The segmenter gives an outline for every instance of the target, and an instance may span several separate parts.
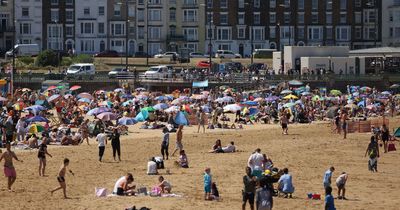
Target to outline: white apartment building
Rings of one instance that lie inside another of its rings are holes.
[[[400,47],[400,0],[383,0],[382,3],[383,3],[382,7],[386,12],[382,12],[382,32],[383,46],[391,46]]]
[[[42,0],[15,0],[15,14],[16,36],[16,43],[31,44],[38,44],[41,49],[43,48],[42,43]]]
[[[106,50],[107,38],[107,0],[87,0],[83,1],[75,1],[75,49],[77,54],[83,53],[88,54],[92,54]]]

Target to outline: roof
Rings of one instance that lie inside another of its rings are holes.
[[[379,48],[371,48],[356,50],[352,50],[348,53],[351,54],[389,54],[387,55],[394,54],[400,54],[400,47],[381,47]]]

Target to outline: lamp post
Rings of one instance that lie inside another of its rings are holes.
[[[149,1],[147,0],[146,3],[145,7],[146,11],[146,66],[150,65],[149,64],[149,48],[148,50],[149,46],[149,32],[148,27],[149,29],[149,22],[148,24],[149,19],[149,15],[148,8]]]
[[[377,41],[378,33],[377,22],[379,18],[378,12],[378,8],[377,1],[375,0],[373,0],[374,3],[369,2],[365,4],[370,7],[374,7],[375,18],[374,23],[374,47],[377,48]],[[377,60],[377,55],[375,55],[375,59],[374,66],[375,74],[377,69],[376,69],[378,58]]]
[[[250,19],[249,32],[250,38],[251,50],[251,54],[250,56],[251,60],[251,64],[253,64],[253,59],[254,59],[253,55],[254,47],[253,41],[254,42],[253,38],[254,34],[252,33],[254,33],[253,29],[254,19],[254,5],[253,0],[249,0],[251,1],[248,3],[246,3],[244,4],[250,7],[250,14],[251,12],[250,17],[251,17]]]
[[[128,4],[128,0],[125,0],[125,14],[126,12],[125,26],[126,30],[125,28],[125,69],[128,73],[128,47],[129,31],[128,33],[129,28],[128,23],[129,25],[129,18],[128,11],[129,13]]]

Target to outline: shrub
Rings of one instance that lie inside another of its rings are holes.
[[[92,63],[94,62],[94,58],[90,55],[85,54],[82,54],[78,55],[72,58],[72,62],[75,63]]]
[[[22,65],[29,65],[33,63],[34,63],[34,58],[32,57],[25,56],[23,57],[19,57],[18,59],[19,63],[20,61]]]
[[[36,59],[36,65],[41,67],[50,66],[54,66],[54,67],[58,65],[58,54],[51,50],[45,50],[40,53],[39,54]]]
[[[61,66],[70,66],[73,62],[71,58],[69,57],[63,57],[61,62]]]

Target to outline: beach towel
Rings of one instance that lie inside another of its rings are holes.
[[[96,186],[95,191],[96,198],[97,197],[106,197],[107,195],[107,189],[105,188],[97,188]]]
[[[157,197],[161,196],[161,188],[159,187],[153,187],[150,193],[150,196]]]

